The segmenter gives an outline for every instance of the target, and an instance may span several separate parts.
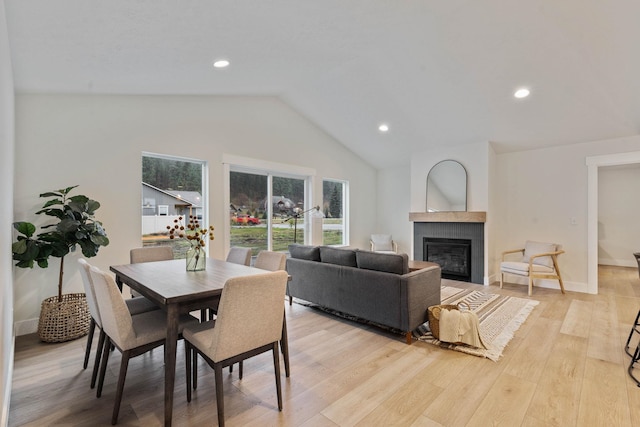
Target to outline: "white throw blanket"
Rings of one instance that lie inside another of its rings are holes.
[[[450,310],[441,310],[439,322],[439,340],[444,342],[455,343],[462,343],[470,345],[477,348],[487,348],[482,339],[479,328],[479,321],[476,313],[470,311]]]

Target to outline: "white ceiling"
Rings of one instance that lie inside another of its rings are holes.
[[[408,164],[410,153],[436,147],[491,141],[497,153],[640,134],[640,0],[467,0],[252,0],[5,0],[16,91],[22,93],[194,94],[276,95],[377,168]],[[532,90],[530,98],[516,101],[511,94],[522,85]],[[213,59],[227,57],[232,65],[224,70],[213,70]],[[377,130],[379,122],[388,122],[391,130],[384,135]]]

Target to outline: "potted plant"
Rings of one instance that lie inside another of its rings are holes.
[[[38,327],[38,334],[44,342],[60,342],[77,338],[87,333],[90,319],[85,294],[62,294],[64,266],[64,258],[79,245],[84,256],[91,257],[97,255],[99,248],[108,245],[109,241],[101,222],[94,219],[95,211],[100,207],[100,203],[83,195],[68,196],[76,186],[66,188],[41,194],[40,197],[50,198],[36,214],[42,214],[55,218],[55,222],[41,227],[42,232],[34,236],[37,228],[32,223],[22,221],[12,223],[19,235],[12,245],[13,259],[17,261],[16,266],[22,268],[32,268],[36,264],[42,268],[47,268],[49,257],[61,258],[58,277],[58,295],[43,300]]]

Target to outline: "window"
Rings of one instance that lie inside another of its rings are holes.
[[[321,224],[311,226],[312,193],[315,169],[225,154],[223,156],[225,186],[228,190],[225,194],[225,201],[229,208],[230,221],[227,223],[225,237],[230,246],[251,247],[255,256],[260,250],[286,251],[291,243],[307,243],[320,240]]]
[[[195,216],[206,226],[207,193],[206,188],[206,161],[148,153],[142,153],[142,246],[150,246],[169,245],[173,247],[175,258],[184,258],[189,245],[186,239],[169,239],[167,226],[173,226],[175,221],[179,216],[183,216],[183,224],[187,224],[189,215]]]
[[[347,226],[348,222],[347,213],[347,197],[348,189],[347,182],[336,180],[325,179],[323,182],[323,203],[322,207],[324,215],[323,224],[323,244],[328,245],[348,245],[348,239]]]
[[[307,183],[305,177],[292,177],[280,176],[274,173],[252,171],[248,172],[231,170],[229,183],[230,207],[230,246],[251,247],[254,255],[263,250],[286,251],[290,243],[305,243],[305,229],[305,190]]]

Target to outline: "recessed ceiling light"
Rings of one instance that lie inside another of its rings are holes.
[[[389,127],[388,124],[383,123],[378,126],[378,130],[381,132],[387,132],[389,131]]]
[[[225,68],[229,66],[230,64],[230,62],[229,61],[225,59],[220,59],[222,60],[216,60],[213,64],[214,67],[217,68]]]
[[[514,93],[514,97],[519,98],[525,98],[525,97],[529,96],[530,92],[529,89],[525,88],[520,88]]]

